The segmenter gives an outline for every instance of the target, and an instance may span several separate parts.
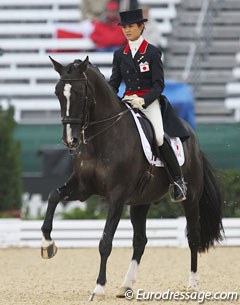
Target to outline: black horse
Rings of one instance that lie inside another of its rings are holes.
[[[72,155],[74,171],[68,181],[60,188],[50,193],[46,215],[42,228],[43,235],[42,248],[42,258],[52,258],[56,253],[56,247],[51,238],[52,224],[55,209],[60,200],[79,200],[84,201],[94,194],[105,197],[109,204],[105,227],[99,245],[101,260],[97,284],[91,296],[104,294],[104,286],[106,282],[106,269],[107,261],[112,249],[112,241],[121,216],[124,204],[130,205],[130,218],[134,229],[133,244],[133,254],[129,269],[117,296],[123,297],[127,288],[131,288],[136,279],[136,273],[147,242],[146,231],[146,219],[150,204],[158,202],[167,194],[170,182],[164,168],[157,168],[149,164],[143,153],[138,133],[132,116],[110,87],[105,79],[98,69],[88,62],[88,57],[83,61],[77,60],[65,67],[51,58],[55,69],[60,75],[60,79],[57,84],[55,92],[60,102],[63,127],[62,141],[69,149]],[[204,252],[217,241],[223,238],[223,230],[221,218],[222,197],[212,167],[200,149],[196,135],[188,124],[184,122],[190,136],[183,144],[185,155],[185,164],[181,167],[187,184],[187,199],[182,202],[187,222],[187,236],[191,254],[191,272],[189,280],[189,288],[194,289],[198,285],[197,262],[197,252]]]

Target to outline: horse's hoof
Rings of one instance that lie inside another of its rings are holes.
[[[192,272],[191,273],[189,277],[189,280],[188,291],[198,291],[199,287],[199,275],[196,271],[196,273]]]
[[[105,294],[100,294],[100,295],[93,292],[89,299],[89,301],[93,301],[94,299],[98,301],[101,301],[105,299]]]
[[[198,292],[199,290],[199,288],[197,284],[193,285],[189,285],[187,288],[187,291],[190,292]]]
[[[43,259],[49,259],[55,256],[57,252],[57,248],[54,242],[52,244],[47,247],[41,247],[41,255]]]
[[[128,287],[124,287],[122,285],[119,289],[119,290],[116,296],[118,298],[125,298],[129,300],[133,299],[134,298],[134,294],[132,289]]]
[[[92,294],[89,299],[89,301],[93,301],[94,298],[97,298],[97,300],[101,300],[105,299],[104,286],[103,286],[99,284],[97,284]]]
[[[126,287],[122,286],[119,288],[119,290],[116,296],[116,297],[121,298],[125,298]]]

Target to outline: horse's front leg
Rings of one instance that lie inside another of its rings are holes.
[[[146,220],[147,214],[150,206],[148,203],[147,205],[131,206],[130,211],[130,216],[133,227],[134,234],[133,239],[133,254],[131,262],[128,270],[125,276],[125,278],[118,292],[117,297],[125,297],[130,298],[133,296],[131,291],[129,295],[125,295],[130,288],[132,291],[133,284],[135,283],[137,274],[137,270],[147,242],[146,231]]]
[[[72,175],[66,183],[61,187],[53,191],[49,194],[48,203],[47,209],[43,224],[41,229],[43,234],[42,244],[41,251],[42,258],[46,258],[47,259],[51,258],[55,255],[57,251],[57,247],[56,247],[54,242],[51,237],[52,225],[54,213],[57,206],[60,201],[64,199],[68,199],[72,198],[73,195],[77,188],[77,178],[76,178],[73,173]]]
[[[90,298],[91,302],[92,301],[95,295],[102,296],[104,295],[104,287],[106,283],[106,270],[107,260],[111,252],[112,248],[112,241],[119,222],[122,212],[124,204],[122,203],[125,201],[120,200],[114,201],[116,200],[111,200],[109,204],[108,212],[106,221],[104,229],[99,245],[99,250],[101,259],[100,264],[100,269],[99,274],[97,280],[97,284]]]

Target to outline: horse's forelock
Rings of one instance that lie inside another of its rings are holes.
[[[81,66],[82,60],[78,59],[76,60],[74,60],[73,65],[74,68],[79,68],[80,64]]]
[[[102,81],[106,82],[106,80],[104,76],[96,65],[94,65],[90,62],[88,62],[88,66],[86,71],[83,70],[85,69],[81,69],[81,64],[85,61],[83,61],[79,59],[75,59],[74,62],[71,63],[66,66],[65,67],[64,72],[66,73],[63,73],[62,78],[68,79],[69,78],[81,78],[83,73],[86,72],[86,74],[88,78],[90,83],[93,81],[94,82],[98,79]]]
[[[79,60],[74,60],[74,62],[67,65],[65,69],[65,71],[68,75],[71,74],[76,74],[73,72],[81,73],[85,71],[81,71],[81,65],[82,61],[78,59]]]

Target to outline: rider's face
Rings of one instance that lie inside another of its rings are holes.
[[[141,24],[134,23],[132,24],[122,26],[122,29],[125,36],[127,40],[134,41],[138,39],[141,35],[142,31],[145,25]]]

